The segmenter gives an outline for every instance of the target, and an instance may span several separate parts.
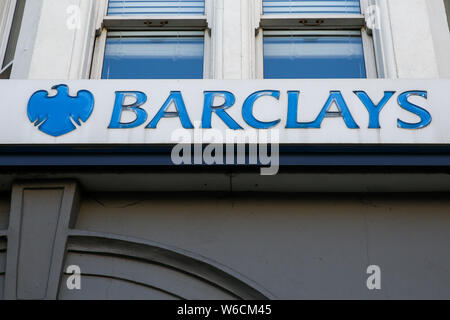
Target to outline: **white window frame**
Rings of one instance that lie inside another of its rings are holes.
[[[212,2],[215,0],[205,0],[205,15],[116,15],[107,15],[109,0],[99,0],[98,2],[100,15],[98,25],[91,71],[90,79],[101,79],[108,31],[182,31],[186,30],[199,31],[204,31],[204,58],[203,79],[211,78],[212,69],[211,60],[211,33],[208,22],[211,14]]]
[[[4,61],[8,45],[11,29],[13,22],[14,16],[17,0],[2,0],[5,1],[5,6],[0,13],[0,76],[8,69],[13,65],[14,58],[10,63],[4,67],[3,66]]]
[[[377,64],[374,47],[374,42],[371,35],[371,30],[367,29],[365,13],[369,5],[369,0],[360,0],[361,10],[362,14],[277,14],[263,15],[263,0],[256,0],[257,4],[259,23],[256,32],[256,79],[264,79],[264,52],[263,48],[264,34],[264,30],[319,30],[323,29],[334,30],[360,30],[362,38],[364,58],[367,78],[378,78]]]

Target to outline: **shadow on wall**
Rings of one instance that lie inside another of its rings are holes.
[[[449,33],[450,31],[450,0],[444,0],[444,3],[446,8],[447,18],[449,26]]]
[[[0,234],[0,300],[3,300],[4,285],[5,273],[6,253],[6,248],[7,246],[6,241],[6,237],[5,237]]]

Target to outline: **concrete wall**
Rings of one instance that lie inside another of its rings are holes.
[[[233,299],[450,299],[449,253],[450,235],[450,198],[448,193],[349,193],[343,194],[315,193],[114,193],[82,192],[75,182],[14,183],[10,202],[5,194],[0,202],[3,218],[11,205],[8,233],[0,230],[0,298],[19,299]],[[370,264],[381,267],[381,290],[368,290],[366,269]],[[70,274],[67,268],[72,265],[81,267],[81,290],[69,290],[66,284]]]
[[[206,194],[153,193],[149,194],[87,194],[83,199],[75,228],[146,239],[192,252],[224,265],[252,280],[278,298],[284,299],[335,298],[389,299],[450,298],[450,284],[448,248],[450,244],[450,199],[447,194],[438,195],[416,194],[337,194],[333,195],[317,194],[243,194],[229,195]],[[366,286],[366,267],[373,264],[380,265],[382,272],[382,291],[369,291]]]
[[[11,77],[17,79],[85,79],[89,77],[90,65],[95,37],[96,21],[96,4],[101,1],[85,0],[38,0],[36,1],[27,1],[17,52],[17,60],[14,65]]]
[[[431,17],[430,22],[431,32],[436,60],[437,61],[439,77],[444,78],[450,78],[450,26],[446,16],[441,13],[447,11],[443,1],[427,1],[428,16]],[[450,6],[449,2],[446,6]],[[447,10],[450,10],[448,7]]]

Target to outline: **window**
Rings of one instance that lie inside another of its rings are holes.
[[[264,0],[263,5],[263,14],[308,14],[312,13],[317,14],[333,14],[354,13],[358,14],[361,12],[359,0],[336,0],[332,1],[326,0],[290,0],[286,1],[274,0]]]
[[[0,5],[0,75],[0,79],[8,79],[10,76],[20,31],[25,4],[25,0],[12,0],[8,1],[3,1]]]
[[[188,15],[192,14],[197,15],[204,15],[204,0],[168,0],[164,1],[160,0],[109,0],[108,15]]]
[[[96,43],[96,53],[97,61],[94,60],[91,78],[114,79],[203,79],[205,72],[205,39],[208,39],[204,0],[172,0],[166,1],[150,0],[146,1],[110,0],[106,9],[107,13],[104,19],[104,28]]]
[[[328,1],[318,0],[293,0],[289,1],[273,0],[263,0],[261,23],[262,30],[262,55],[261,59],[263,68],[260,72],[260,76],[268,79],[279,78],[359,78],[376,77],[376,72],[373,49],[373,44],[365,29],[365,20],[361,6],[366,0],[341,0]]]
[[[360,31],[320,31],[267,31],[264,35],[264,78],[365,78],[366,74],[361,37]]]
[[[140,32],[110,32],[106,42],[106,49],[103,68],[102,79],[199,79],[203,78],[203,65],[204,37],[202,32],[148,32],[142,31]]]

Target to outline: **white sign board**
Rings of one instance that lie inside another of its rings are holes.
[[[118,80],[82,80],[78,81],[24,80],[0,80],[0,145],[48,144],[175,144],[179,142],[180,131],[194,136],[196,130],[210,131],[225,136],[227,131],[243,134],[253,131],[276,131],[281,144],[450,144],[450,80],[357,80]]]

